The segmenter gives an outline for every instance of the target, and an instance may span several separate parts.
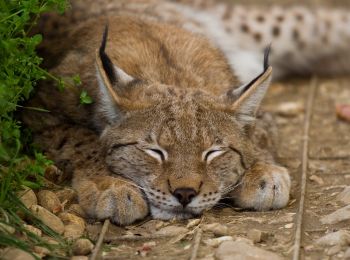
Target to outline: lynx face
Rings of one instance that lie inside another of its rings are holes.
[[[106,152],[106,163],[114,174],[121,175],[129,179],[142,189],[149,203],[153,217],[162,219],[179,218],[186,218],[196,215],[213,206],[226,194],[235,188],[245,172],[255,161],[254,150],[247,130],[252,124],[258,106],[268,86],[271,73],[271,68],[266,65],[264,72],[251,82],[239,88],[235,88],[219,97],[214,97],[203,91],[196,89],[181,89],[172,86],[143,82],[136,80],[114,65],[104,51],[107,36],[106,31],[103,43],[97,56],[97,72],[101,93],[107,94],[104,105],[101,109],[108,112],[111,116],[110,123],[100,136]]]
[[[215,111],[197,102],[195,98],[190,96],[182,100],[176,98],[144,110],[132,113],[120,122],[105,130],[102,139],[107,149],[106,161],[112,171],[116,174],[120,174],[136,183],[144,192],[153,209],[153,213],[158,212],[162,215],[167,214],[171,216],[183,217],[195,215],[216,204],[224,194],[230,191],[238,182],[243,173],[251,165],[253,154],[250,143],[234,116],[222,111]]]

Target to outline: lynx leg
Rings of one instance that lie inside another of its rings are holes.
[[[128,181],[120,177],[100,176],[87,179],[77,180],[73,181],[73,187],[78,191],[79,203],[83,209],[90,217],[98,219],[98,220],[109,219],[114,223],[121,225],[127,225],[132,223],[147,216],[149,211],[147,203],[143,196],[142,192]]]
[[[263,211],[282,208],[286,206],[289,200],[291,182],[289,174],[286,168],[271,164],[263,163],[259,162],[252,167],[249,171],[245,173],[240,185],[229,194],[235,199],[235,204],[243,208],[247,208],[259,211]]]

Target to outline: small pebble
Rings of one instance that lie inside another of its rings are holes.
[[[29,208],[33,205],[37,205],[38,201],[37,202],[37,198],[34,192],[34,191],[27,187],[24,187],[24,189],[18,192],[18,196],[22,203],[28,208]]]
[[[64,202],[69,205],[73,203],[77,198],[77,194],[76,191],[70,188],[65,188],[56,192],[55,193],[59,199],[61,203],[65,203]]]
[[[191,248],[191,244],[187,244],[186,247],[185,245],[183,249],[186,250],[187,250]]]
[[[5,232],[9,234],[14,234],[16,230],[15,229],[15,228],[11,226],[4,223],[0,223],[0,230],[1,232]]]
[[[54,165],[48,165],[50,166],[46,167],[44,175],[45,179],[46,179],[54,183],[58,184],[62,182],[65,179],[66,175],[59,169]]]
[[[311,175],[309,178],[310,180],[318,184],[319,185],[324,185],[324,182],[322,178],[316,175]]]
[[[80,237],[84,234],[85,228],[86,227],[84,219],[73,214],[65,212],[59,214],[60,219],[62,220],[65,225],[64,232],[64,237],[68,238],[69,239],[76,239]]]
[[[188,229],[184,227],[174,226],[167,226],[163,228],[162,228],[154,233],[156,234],[161,235],[178,235],[186,233],[188,230]]]
[[[334,255],[341,251],[342,249],[343,248],[339,245],[335,245],[327,250],[327,255],[330,256]]]
[[[35,254],[36,253],[40,258],[42,258],[46,256],[50,253],[50,250],[48,248],[39,246],[34,246],[33,250]]]
[[[35,216],[42,221],[42,222],[55,231],[59,234],[62,234],[64,231],[64,225],[60,218],[59,218],[52,213],[46,209],[38,205],[32,205],[30,208],[30,209]]]
[[[190,229],[191,228],[198,225],[200,223],[200,219],[193,219],[191,220],[190,220],[186,226],[186,228]]]
[[[339,245],[341,246],[346,245],[350,243],[350,234],[348,231],[342,230],[338,230],[340,231],[330,233],[316,240],[316,244],[320,245],[321,246],[332,246]]]
[[[1,259],[4,260],[35,260],[35,258],[30,254],[20,249],[16,248],[8,248],[4,249],[1,255]]]
[[[215,254],[216,259],[221,260],[245,259],[254,260],[282,260],[282,258],[277,254],[257,247],[246,243],[242,241],[224,241],[219,247],[216,251]]]
[[[350,259],[350,247],[348,247],[344,254],[344,259]]]
[[[339,105],[336,105],[336,113],[338,117],[339,118],[345,121],[346,121],[350,122],[350,105],[341,104],[337,104]]]
[[[345,187],[343,191],[338,194],[336,199],[341,202],[347,205],[349,205],[350,203],[350,186],[346,186],[348,187]]]
[[[203,230],[213,232],[214,235],[217,236],[226,236],[228,233],[228,227],[219,223],[213,223],[209,224],[203,225]]]
[[[40,205],[51,212],[55,214],[61,211],[62,211],[62,206],[60,201],[54,192],[47,190],[42,190],[38,192],[37,196],[38,200],[38,204]]]
[[[59,243],[59,242],[51,237],[45,235],[42,237],[45,242],[52,245],[58,245]]]
[[[322,224],[333,224],[350,219],[350,205],[344,207],[339,209],[332,213],[321,218],[320,220]]]
[[[231,236],[222,236],[217,238],[204,240],[204,242],[205,244],[210,246],[215,247],[219,246],[222,242],[227,241],[232,241],[233,239],[233,237]]]
[[[253,241],[253,243],[258,243],[264,241],[266,241],[268,237],[268,233],[264,232],[263,232],[260,230],[254,229],[252,229],[248,231],[247,236],[249,239]]]
[[[289,223],[283,226],[288,229],[289,229],[293,227],[294,225],[294,223]]]
[[[304,108],[302,104],[301,103],[293,102],[287,102],[283,103],[278,106],[277,105],[276,111],[279,115],[287,117],[292,117],[296,116],[304,111]]]
[[[93,243],[88,239],[82,238],[81,239],[77,239],[74,243],[72,249],[74,255],[87,255],[91,253],[91,252],[94,247]]]
[[[40,237],[42,236],[42,231],[39,229],[31,225],[23,224],[23,227],[27,230],[31,232]]]
[[[71,204],[66,212],[69,213],[70,213],[85,219],[88,218],[88,217],[84,211],[79,204]]]
[[[157,221],[156,225],[155,226],[156,230],[158,230],[162,228],[165,224],[163,221]]]

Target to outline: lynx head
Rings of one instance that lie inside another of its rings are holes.
[[[101,139],[106,151],[106,162],[113,173],[128,178],[143,191],[149,203],[153,217],[162,219],[179,218],[186,218],[199,214],[215,205],[221,198],[238,184],[243,174],[256,160],[253,144],[250,137],[257,110],[269,85],[272,70],[267,63],[267,53],[263,72],[250,82],[240,87],[232,86],[231,90],[215,97],[208,91],[196,88],[182,88],[172,85],[135,78],[124,71],[111,61],[105,52],[107,33],[106,29],[102,44],[96,56],[97,75],[103,101],[100,108],[108,119],[108,124],[101,135]]]

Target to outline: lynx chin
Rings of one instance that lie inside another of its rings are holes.
[[[82,86],[68,87],[61,93],[49,82],[42,83],[30,105],[44,107],[52,113],[34,111],[23,113],[23,119],[34,131],[36,141],[62,170],[73,175],[72,185],[78,193],[80,205],[89,217],[102,220],[107,218],[120,225],[127,225],[148,215],[158,219],[184,219],[197,216],[226,198],[239,207],[261,211],[284,208],[289,200],[291,182],[288,171],[273,160],[274,121],[271,115],[258,111],[273,76],[279,77],[289,72],[323,72],[316,62],[324,59],[342,43],[329,40],[329,53],[306,52],[315,47],[316,42],[306,37],[298,27],[302,21],[304,30],[323,22],[322,9],[312,12],[305,8],[291,8],[288,13],[275,6],[270,13],[242,7],[229,8],[223,5],[193,7],[170,1],[98,1],[98,7],[90,1],[72,1],[72,10],[63,17],[50,16],[46,18],[43,32],[52,30],[47,25],[54,20],[56,31],[44,44],[51,73],[65,78],[80,74]],[[94,101],[91,105],[79,105],[79,95],[84,89]],[[318,30],[313,37],[331,36],[333,31]],[[333,65],[333,72],[343,72]],[[269,65],[270,42],[272,49]],[[287,60],[288,65],[281,66]]]

